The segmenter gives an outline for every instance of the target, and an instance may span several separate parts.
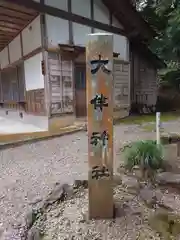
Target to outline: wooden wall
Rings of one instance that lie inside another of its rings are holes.
[[[151,109],[146,109],[141,111],[147,112],[151,111],[150,112],[155,110],[155,106],[157,101],[157,94],[158,90],[157,81],[157,71],[153,64],[148,61],[148,59],[147,59],[138,53],[134,51],[133,54],[131,61],[132,66],[131,67],[131,80],[132,84],[131,91],[133,91],[131,97],[131,101],[134,105],[138,105],[141,108],[145,107],[149,108],[153,108]]]
[[[78,63],[77,60],[74,66],[74,73],[75,91],[75,109],[76,117],[83,117],[87,116],[87,111],[86,94],[86,70],[85,59],[84,62]]]
[[[16,36],[0,53],[0,69],[3,69],[8,67],[8,66],[13,64],[17,62],[21,59],[32,53],[35,50],[41,47],[42,46],[41,39],[41,33],[40,16],[37,16],[33,21]]]
[[[114,80],[113,78],[114,84],[114,119],[119,118],[127,116],[129,114],[130,104],[130,66],[129,62],[122,61],[118,59],[114,59]]]
[[[41,21],[42,19],[40,15],[35,18],[30,24],[19,33],[17,37],[10,42],[0,53],[0,64],[2,69],[6,68],[8,69],[10,65],[15,65],[23,60],[25,67],[25,86],[21,87],[22,96],[19,97],[22,101],[24,93],[23,88],[30,85],[30,88],[24,90],[27,91],[27,96],[29,96],[29,92],[35,89],[31,82],[38,83],[44,82],[45,77],[40,74],[41,68],[39,67],[40,61],[38,63],[34,60],[41,51],[45,44],[48,51],[59,48],[59,44],[67,44],[72,43],[77,46],[85,46],[86,42],[86,34],[93,32],[105,32],[101,29],[101,26],[97,26],[91,27],[56,17],[45,14],[45,21],[44,30],[41,26]],[[47,78],[50,82],[50,88],[51,114],[65,114],[74,112],[74,97],[73,66],[71,60],[59,59],[59,57],[56,59],[49,59],[49,72]],[[93,19],[101,23],[107,24],[109,31],[111,31],[112,27],[116,27],[121,30],[124,29],[121,23],[116,19],[103,3],[103,0],[81,0],[71,1],[72,3],[70,7],[68,4],[68,0],[44,0],[45,4],[68,11],[83,17],[86,17],[93,21]],[[114,52],[120,53],[119,58],[128,61],[129,42],[127,38],[118,33],[113,35],[114,39]],[[33,109],[35,108],[28,105],[28,109]],[[42,85],[37,88],[42,89]],[[46,95],[44,100],[47,101]],[[41,40],[45,38],[45,42]],[[58,69],[55,69],[55,64]],[[40,80],[36,81],[38,77]],[[44,36],[41,36],[43,32]],[[46,86],[44,86],[46,92]]]
[[[26,91],[26,111],[29,113],[40,115],[44,115],[45,113],[44,96],[44,89],[35,89],[37,90],[32,90]]]
[[[106,32],[101,29],[95,24],[93,28],[76,22],[72,22],[61,18],[52,16],[45,13],[46,26],[47,34],[47,44],[49,49],[56,48],[58,47],[58,44],[73,44],[77,46],[85,46],[87,39],[87,34],[101,32]],[[111,32],[112,26],[119,28],[120,31],[124,28],[120,22],[115,18],[110,11],[104,4],[102,0],[72,0],[70,10],[68,4],[68,0],[45,0],[45,4],[67,11],[71,11],[72,13],[89,19],[93,21],[94,19],[100,23],[106,24],[109,29],[109,33]],[[119,58],[128,61],[129,45],[129,41],[126,37],[119,34],[113,34],[113,40],[114,52],[120,53]]]
[[[57,53],[49,53],[49,77],[50,87],[51,109],[51,115],[62,114],[74,113],[78,117],[86,116],[86,85],[85,62],[79,62],[74,64],[73,60],[65,60]],[[114,59],[114,117],[118,118],[126,116],[129,114],[130,102],[130,66],[129,62],[118,59]],[[81,59],[84,60],[84,58]]]
[[[16,67],[11,67],[3,70],[0,74],[1,75],[0,80],[0,102],[2,107],[4,108],[21,109],[22,106],[21,105],[22,102],[25,102],[25,90],[24,75],[24,71],[23,64],[21,64]]]
[[[42,74],[41,64],[42,58],[41,24],[39,15],[10,42],[0,53],[0,63],[1,85],[1,98],[0,96],[1,105],[4,108],[12,109],[13,110],[22,109],[22,105],[28,112],[37,114],[38,110],[40,114],[45,113],[44,106],[45,99],[44,98],[44,83],[44,77]]]
[[[66,59],[61,56],[57,53],[49,53],[48,57],[49,69],[49,81],[50,87],[51,109],[51,115],[58,114],[70,114],[74,112],[74,101],[73,70],[73,64],[72,60]]]

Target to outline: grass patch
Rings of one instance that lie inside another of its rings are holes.
[[[140,125],[144,123],[151,122],[155,122],[156,120],[156,116],[155,114],[145,115],[134,116],[130,116],[126,118],[119,120],[119,123],[128,124],[136,124]],[[171,112],[169,113],[162,113],[161,116],[161,121],[164,122],[165,122],[178,119],[179,117],[180,119],[180,113],[175,112]]]
[[[162,167],[163,163],[163,149],[161,145],[157,146],[156,141],[148,140],[144,141],[138,141],[131,144],[130,145],[130,146],[125,148],[124,153],[124,157],[125,165],[127,169],[132,170],[134,166],[139,166],[142,171],[155,170],[156,170]]]
[[[156,124],[154,123],[148,123],[141,126],[141,127],[144,131],[149,132],[156,132]],[[162,127],[160,130],[160,133],[163,133],[164,131],[164,130]]]
[[[156,130],[156,126],[155,123],[153,123],[151,124],[144,125],[143,124],[142,129],[147,132],[152,132]]]
[[[49,131],[39,132],[24,133],[16,134],[1,134],[0,137],[0,143],[5,143],[18,141],[30,139],[35,139],[52,136],[61,134],[67,132],[71,130],[74,130],[78,128],[75,126],[71,126],[62,128],[61,125],[61,121],[57,118],[58,119],[53,119],[53,121],[51,121],[51,123],[49,127]]]

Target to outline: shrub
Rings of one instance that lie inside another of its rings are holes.
[[[147,141],[138,141],[133,143],[129,146],[124,148],[124,154],[125,166],[128,170],[132,170],[134,166],[139,166],[142,171],[143,176],[147,171],[148,173],[148,174],[153,171],[153,172],[163,167],[163,152],[162,145],[158,145],[157,146],[156,141],[149,140],[145,140]]]

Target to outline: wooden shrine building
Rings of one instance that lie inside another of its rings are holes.
[[[65,124],[71,124],[77,117],[86,117],[87,112],[86,107],[86,78],[85,55],[86,35],[90,33],[105,32],[113,34],[114,48],[114,117],[119,118],[128,115],[131,107],[135,105],[139,108],[145,107],[146,109],[155,107],[157,98],[157,69],[163,66],[162,62],[149,50],[148,45],[150,41],[156,34],[136,10],[130,0],[34,0],[2,0],[0,3],[0,104],[2,109],[16,111],[20,109],[29,114],[35,115],[58,116],[65,119]]]

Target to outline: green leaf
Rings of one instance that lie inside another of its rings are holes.
[[[142,168],[156,170],[162,167],[163,161],[163,149],[161,145],[157,145],[155,141],[149,140],[145,140],[147,141],[138,141],[133,143],[130,148],[125,148],[124,155],[125,162],[125,166],[130,170],[135,166],[139,166]]]

